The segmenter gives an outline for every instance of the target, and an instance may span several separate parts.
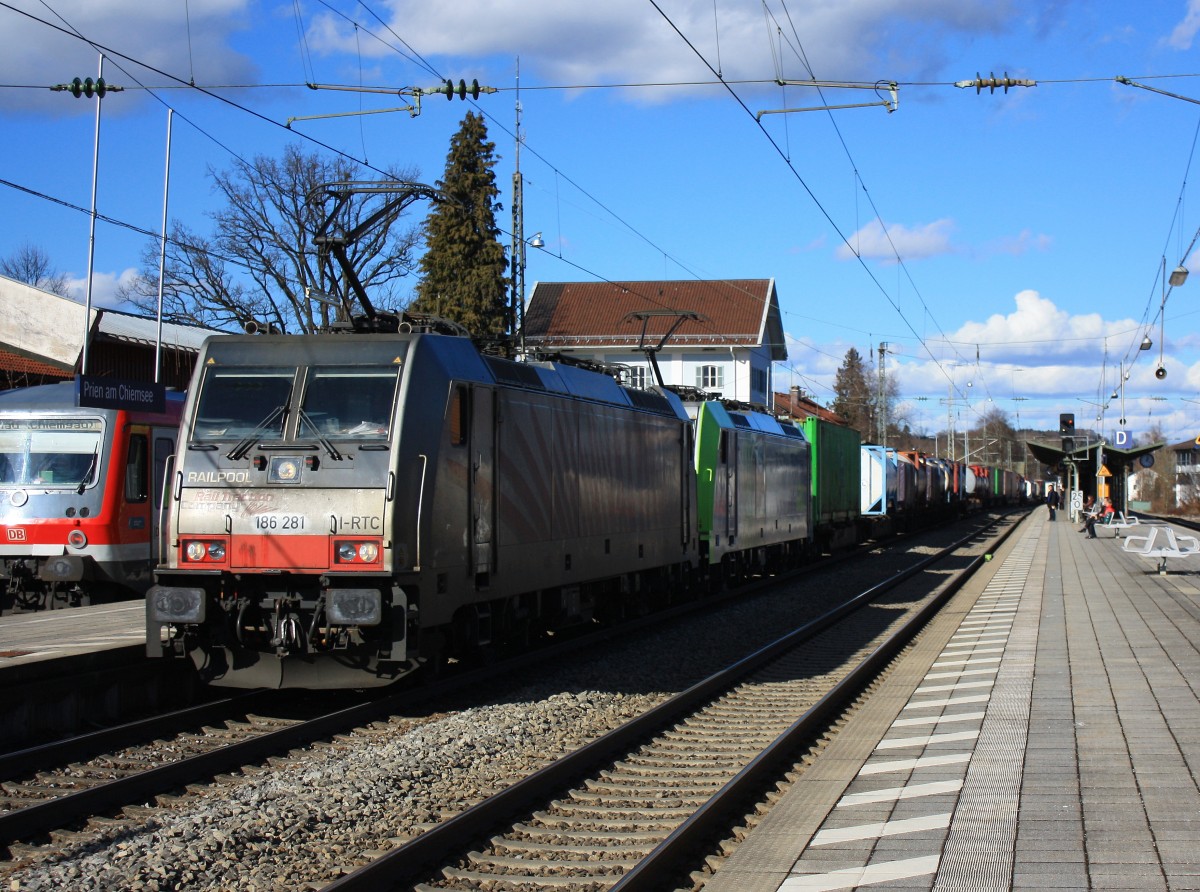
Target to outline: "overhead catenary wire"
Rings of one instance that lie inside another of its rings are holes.
[[[1104,78],[1074,78],[1070,79],[1062,79],[1055,81],[1042,81],[1042,83],[1076,83],[1090,81],[1101,82],[1110,79]],[[910,323],[909,328],[912,333],[912,337],[917,341],[923,344],[928,343],[939,343],[939,339],[933,338],[925,337],[923,333],[918,333]],[[720,67],[718,63],[718,81],[710,82],[715,86],[725,86],[725,82],[720,77]],[[942,337],[940,341],[947,344],[959,343],[947,337]],[[191,85],[186,84],[181,84],[168,87],[168,89],[182,89]],[[545,89],[553,89],[580,88],[572,84],[570,87],[555,87],[553,86],[543,88]],[[679,267],[687,272],[692,273],[687,264],[682,263],[678,263]],[[581,265],[575,264],[576,268],[583,270],[592,275],[597,275]],[[607,88],[613,86],[622,86],[620,85],[613,85],[599,84],[593,86],[596,88]],[[671,257],[670,253],[663,250],[656,245],[655,246],[656,249],[661,251],[664,257]],[[578,185],[575,181],[568,177],[564,177],[565,181],[577,187]],[[598,206],[605,208],[606,212],[611,209],[602,203],[597,202]],[[946,83],[930,82],[933,85],[942,86],[946,86]],[[589,194],[582,189],[584,195],[588,195],[589,199],[593,199],[596,197]],[[626,221],[614,214],[614,219],[621,220],[624,224]],[[562,173],[558,168],[554,168],[557,176]],[[870,193],[864,190],[864,194],[870,199]],[[312,140],[321,145],[325,145],[319,140]],[[306,135],[301,134],[304,139],[312,139]],[[1177,77],[1185,77],[1190,75],[1177,75]],[[559,251],[561,255],[562,248],[560,243]],[[533,88],[527,87],[527,89],[544,89],[542,88]],[[328,3],[324,3],[325,6],[331,8]],[[235,151],[230,153],[237,157]],[[910,82],[915,85],[921,82]],[[632,232],[637,230],[631,227]],[[597,278],[605,278],[602,276],[597,276]],[[390,41],[389,44],[396,48]],[[345,155],[345,153],[339,152],[339,154]],[[904,320],[908,325],[908,319]],[[655,86],[648,84],[644,86]],[[416,53],[414,57],[419,57]],[[374,15],[373,10],[370,14]],[[363,7],[368,9],[370,11],[369,7]],[[730,83],[736,83],[731,80]],[[751,83],[749,80],[745,83]],[[760,83],[766,83],[761,80]],[[632,85],[635,86],[643,86],[641,85]],[[673,85],[664,85],[667,86],[675,86]],[[652,241],[647,243],[653,244]],[[908,271],[905,271],[906,276]],[[336,152],[338,150],[332,149]],[[914,288],[916,287],[914,282]]]

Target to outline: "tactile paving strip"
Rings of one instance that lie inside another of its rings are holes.
[[[848,889],[864,886],[952,889],[1009,889],[1024,748],[1026,738],[1041,597],[1040,585],[1025,591],[1040,539],[1034,534],[1020,541],[995,574],[861,771],[799,857],[781,888],[790,892]]]

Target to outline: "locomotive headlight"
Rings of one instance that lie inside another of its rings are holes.
[[[226,541],[221,540],[187,540],[182,543],[182,547],[184,558],[187,562],[194,563],[206,562],[211,563],[221,563],[225,560],[227,549]]]
[[[67,536],[67,541],[70,546],[77,549],[81,549],[86,547],[88,541],[85,533],[81,530],[77,529],[72,529]]]
[[[167,586],[153,586],[147,593],[147,603],[151,620],[160,623],[199,623],[205,620],[205,594],[203,589],[199,588]]]
[[[373,541],[353,541],[339,540],[334,542],[334,553],[337,564],[374,564],[379,562],[381,543]]]
[[[330,589],[326,591],[327,603],[327,612],[330,623],[337,625],[378,625],[382,617],[382,598],[379,590],[369,589]]]

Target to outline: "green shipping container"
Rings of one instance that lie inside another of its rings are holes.
[[[857,430],[828,422],[811,415],[803,424],[803,431],[812,448],[812,523],[816,529],[829,529],[855,524],[860,511],[861,437]]]

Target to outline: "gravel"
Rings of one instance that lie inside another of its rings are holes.
[[[870,571],[855,570],[789,586],[782,592],[733,605],[647,637],[637,636],[604,654],[502,695],[504,701],[478,705],[386,736],[373,729],[293,752],[284,763],[213,786],[153,812],[139,824],[115,825],[84,841],[67,841],[0,866],[12,890],[132,890],[138,892],[173,890],[316,890],[451,814],[460,811],[584,743],[598,737],[710,673],[716,667],[774,638],[779,632],[823,611],[825,596],[836,590],[854,592],[867,572],[877,580],[888,572],[878,561]]]

